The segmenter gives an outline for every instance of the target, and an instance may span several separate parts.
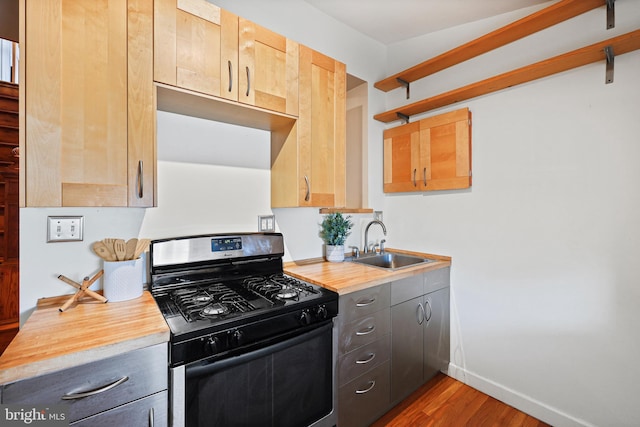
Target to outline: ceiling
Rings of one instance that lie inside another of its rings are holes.
[[[386,45],[447,28],[487,18],[527,7],[549,2],[549,0],[391,0],[303,0],[348,26]]]

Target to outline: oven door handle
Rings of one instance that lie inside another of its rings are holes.
[[[244,353],[237,356],[208,363],[205,361],[194,362],[185,369],[186,379],[210,375],[219,371],[249,362],[275,352],[281,351],[294,346],[332,330],[332,321],[330,320],[319,326],[315,324],[312,329],[303,331],[301,333],[290,338],[285,337],[280,341],[274,344]]]

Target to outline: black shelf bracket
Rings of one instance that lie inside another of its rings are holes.
[[[396,112],[397,117],[405,122],[404,123],[404,124],[408,124],[409,122],[410,116],[404,114],[399,112]]]
[[[607,45],[604,49],[606,56],[606,74],[605,83],[608,84],[613,83],[614,75],[614,63],[615,55],[612,47]]]
[[[404,86],[406,90],[406,99],[409,99],[410,97],[410,82],[404,80],[400,78],[396,78],[397,82]]]
[[[606,1],[607,11],[607,24],[606,28],[611,29],[615,27],[615,0],[608,0]]]

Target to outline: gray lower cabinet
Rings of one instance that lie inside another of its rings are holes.
[[[166,426],[168,422],[167,412],[168,408],[167,392],[168,380],[168,345],[164,343],[128,352],[102,360],[88,363],[48,374],[2,385],[2,404],[67,405],[67,421],[75,426],[105,426],[109,425]]]
[[[391,287],[391,328],[392,332],[391,357],[391,402],[396,405],[439,371],[446,371],[449,361],[449,268],[433,271],[392,282]]]
[[[338,332],[338,427],[352,427],[367,426],[387,411],[389,407],[390,378],[389,374],[390,364],[390,284],[383,285],[340,296],[337,322]]]

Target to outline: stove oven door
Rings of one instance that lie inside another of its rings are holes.
[[[334,407],[334,376],[332,323],[330,322],[300,334],[240,355],[210,363],[200,362],[185,366],[184,371],[184,418],[187,427],[236,426],[273,426],[284,427],[319,426],[334,426],[336,422]],[[174,419],[175,425],[181,425],[182,420]],[[181,408],[173,408],[179,412]]]

